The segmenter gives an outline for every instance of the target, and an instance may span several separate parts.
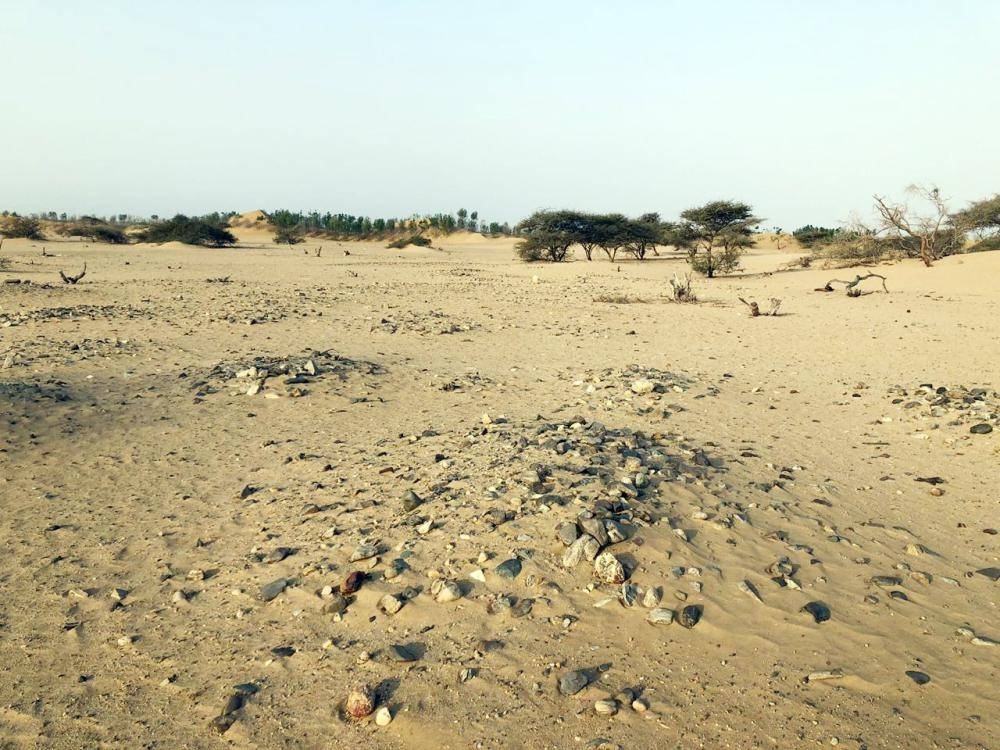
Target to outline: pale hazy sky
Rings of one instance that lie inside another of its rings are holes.
[[[305,2],[0,0],[0,209],[137,214],[288,208],[387,216],[478,208],[481,218],[513,221],[540,207],[661,213],[666,217],[713,198],[749,201],[770,225],[833,224],[869,207],[872,192],[899,195],[910,182],[934,182],[959,205],[1000,191],[1000,3],[996,0],[720,1],[506,2]]]

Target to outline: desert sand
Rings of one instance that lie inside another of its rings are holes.
[[[6,267],[0,287],[0,746],[15,748],[598,748],[999,747],[1000,568],[1000,254],[949,257],[928,270],[914,260],[881,267],[890,291],[857,297],[813,291],[850,270],[778,270],[795,255],[766,249],[749,254],[743,275],[695,282],[700,304],[670,303],[668,281],[682,261],[521,264],[510,242],[458,235],[425,249],[315,240],[290,249],[269,244],[267,231],[248,227],[233,250],[5,240]],[[574,566],[566,544],[588,529],[622,567],[602,582],[586,555]],[[355,683],[368,683],[392,722],[346,719],[342,704]],[[781,316],[749,318],[740,298],[781,299]],[[76,272],[86,260],[88,273],[77,285],[62,285],[57,271]]]

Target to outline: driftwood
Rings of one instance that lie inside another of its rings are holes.
[[[748,301],[741,297],[738,299],[749,308],[751,317],[757,317],[762,315],[769,316],[777,316],[782,300],[775,298],[770,299],[771,308],[766,312],[761,312],[759,305],[756,301]]]
[[[874,291],[863,292],[860,287],[861,282],[873,277],[881,279],[884,292],[888,293],[886,282],[886,277],[875,273],[869,273],[863,276],[858,275],[852,281],[833,279],[828,281],[824,287],[818,288],[815,291],[830,292],[835,291],[833,284],[843,284],[847,295],[850,297],[859,297],[865,294],[870,294]]]
[[[316,250],[315,257],[321,257],[321,255],[323,247],[321,246]]]
[[[75,284],[81,280],[86,274],[87,266],[85,261],[83,268],[79,274],[74,276],[68,275],[61,270],[59,272],[62,281],[66,284]]]
[[[223,277],[217,277],[207,278],[206,281],[208,283],[221,283],[225,284],[227,283],[231,283],[231,276],[225,276]]]

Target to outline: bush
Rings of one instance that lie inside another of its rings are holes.
[[[111,244],[128,244],[129,238],[122,230],[107,224],[85,222],[81,221],[73,223],[60,223],[54,231],[61,236],[85,238],[95,242]]]
[[[153,243],[176,241],[191,245],[217,247],[236,245],[236,237],[221,225],[221,220],[216,216],[200,218],[178,215],[170,219],[151,225],[141,236],[141,241]]]
[[[841,231],[835,228],[818,227],[811,225],[806,225],[793,231],[792,235],[799,243],[804,248],[811,249],[828,243],[834,240]]]
[[[297,228],[293,227],[279,227],[272,240],[278,244],[285,244],[292,245],[304,242],[304,239]]]
[[[739,269],[742,252],[742,246],[719,247],[708,252],[689,252],[689,262],[692,270],[711,279],[719,273],[730,273]]]
[[[3,219],[0,225],[0,234],[9,238],[23,238],[35,240],[40,240],[44,239],[41,230],[40,222],[36,219],[12,215]]]
[[[428,238],[421,235],[412,235],[412,236],[398,239],[388,244],[386,248],[397,249],[402,249],[410,245],[414,245],[420,247],[429,247],[433,242]]]

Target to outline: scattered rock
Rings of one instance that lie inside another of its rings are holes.
[[[831,615],[831,611],[827,605],[818,601],[811,601],[802,607],[802,611],[806,612],[811,615],[816,623],[821,623],[830,619]]]
[[[595,574],[600,581],[610,584],[618,584],[623,583],[626,579],[626,574],[622,564],[615,555],[610,552],[606,551],[597,556],[595,560]]]
[[[265,602],[271,601],[281,594],[289,585],[289,580],[285,578],[279,578],[261,587],[260,594],[260,598]]]
[[[566,696],[572,696],[579,692],[590,683],[590,677],[582,670],[572,670],[562,675],[559,680],[559,692]]]
[[[371,715],[375,708],[375,696],[369,685],[361,683],[354,687],[348,695],[345,704],[345,711],[348,716],[354,719],[361,719]]]
[[[913,670],[906,670],[905,675],[918,685],[924,685],[931,682],[931,677],[924,672]]]
[[[501,578],[507,580],[513,580],[521,573],[522,567],[521,561],[515,558],[511,558],[499,564],[495,569],[496,574]]]
[[[679,624],[686,628],[692,628],[697,625],[701,618],[703,613],[703,607],[700,605],[687,605],[677,615],[677,620]]]

